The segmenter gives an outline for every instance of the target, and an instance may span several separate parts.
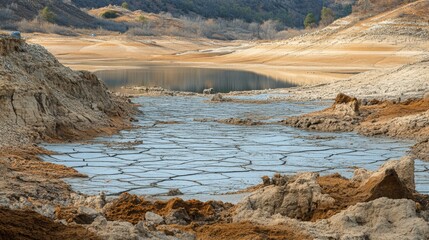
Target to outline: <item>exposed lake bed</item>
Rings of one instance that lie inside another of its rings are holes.
[[[185,198],[194,198],[205,200],[212,198],[234,202],[240,199],[226,196],[221,194],[242,190],[260,183],[263,175],[271,176],[277,173],[293,175],[298,172],[317,172],[322,175],[339,173],[346,177],[351,177],[356,166],[374,171],[386,161],[404,156],[412,145],[412,141],[392,139],[382,137],[370,138],[353,133],[326,133],[296,129],[278,124],[285,117],[303,114],[320,110],[328,106],[330,102],[297,102],[283,101],[264,104],[251,104],[231,102],[223,103],[210,103],[207,97],[194,96],[190,97],[179,96],[171,97],[160,96],[134,98],[134,102],[141,105],[140,109],[143,113],[136,116],[138,128],[124,131],[117,135],[98,138],[90,142],[66,144],[51,144],[42,146],[58,154],[43,156],[44,160],[74,168],[89,177],[66,179],[74,190],[87,194],[97,194],[102,191],[109,195],[118,195],[124,192],[128,192],[140,195],[166,196],[171,189],[179,189]],[[417,191],[424,193],[429,193],[428,163],[416,160],[416,175]],[[244,126],[219,123],[215,121],[229,118],[256,119],[266,124],[255,126]],[[243,100],[268,99],[271,95],[256,95],[238,98]],[[194,121],[205,118],[213,121]]]

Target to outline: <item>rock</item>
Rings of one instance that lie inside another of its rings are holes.
[[[395,170],[400,181],[411,191],[415,191],[414,164],[414,160],[410,157],[404,157],[399,160],[393,160],[389,161],[382,165],[378,171],[374,172],[366,172],[364,177],[357,177],[362,178],[361,183],[362,186],[366,184],[372,178],[385,175],[387,170],[391,169]],[[352,178],[356,180],[356,177]]]
[[[173,209],[166,215],[165,220],[166,224],[170,224],[187,225],[191,220],[191,219],[187,212],[184,208],[180,208],[178,209]]]
[[[135,227],[139,234],[139,236],[146,237],[148,237],[148,232],[150,231],[146,226],[144,221],[142,221],[138,222],[135,226]]]
[[[118,240],[132,240],[139,239],[139,237],[145,237],[139,235],[140,233],[138,229],[128,222],[112,221],[108,221],[102,216],[98,216],[91,225],[87,227],[89,231],[95,232],[101,239]]]
[[[355,98],[346,95],[341,93],[339,93],[336,98],[333,106],[334,112],[340,115],[357,116],[360,114],[359,109],[360,105],[359,101]]]
[[[164,223],[164,218],[161,216],[155,213],[148,211],[145,215],[145,219],[148,225],[154,225],[156,226],[161,224]]]
[[[176,188],[177,189],[170,189],[168,193],[166,194],[169,196],[174,196],[183,195],[183,194],[180,190]]]
[[[218,93],[214,95],[211,99],[212,102],[222,102],[224,101],[223,96],[219,93]]]
[[[318,174],[314,173],[304,173],[294,176],[282,178],[281,175],[277,175],[272,181],[275,185],[271,185],[258,190],[242,200],[237,206],[233,220],[234,222],[247,221],[245,220],[270,218],[274,215],[278,214],[282,216],[304,220],[309,220],[312,216],[313,211],[317,208],[327,208],[334,204],[335,200],[328,195],[322,194],[320,186],[317,182]]]
[[[393,199],[400,199],[404,198],[411,199],[413,198],[412,192],[410,190],[401,180],[398,176],[397,172],[392,168],[384,169],[384,173],[379,171],[375,174],[371,175],[371,177],[367,180],[357,189],[358,195],[362,195],[362,201],[370,201],[382,197],[387,197]]]
[[[71,195],[72,202],[74,206],[78,207],[80,206],[84,206],[95,209],[96,210],[101,212],[106,203],[105,194],[104,192],[100,192],[100,194],[95,196],[84,196],[79,194],[73,193]]]
[[[423,97],[424,100],[429,100],[429,92],[426,92]]]
[[[417,158],[422,160],[429,161],[429,139],[426,139],[414,145],[411,150],[413,157]]]
[[[212,88],[208,88],[210,89],[205,89],[203,90],[203,94],[213,94],[214,93],[214,89]]]
[[[101,214],[94,209],[82,206],[81,205],[78,209],[77,214],[74,218],[74,222],[78,223],[79,224],[90,224]]]
[[[359,203],[336,215],[327,220],[320,221],[316,223],[309,224],[305,227],[315,238],[322,239],[413,239],[428,239],[429,235],[429,224],[423,219],[418,217],[416,210],[416,204],[412,200],[400,199],[395,200],[386,198],[380,198],[373,201],[365,203]]]

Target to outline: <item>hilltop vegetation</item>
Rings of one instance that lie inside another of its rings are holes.
[[[320,19],[320,15],[323,5],[334,10],[336,17],[341,17],[350,14],[354,0],[344,0],[340,1],[336,0],[245,0],[237,0],[233,1],[227,0],[133,0],[127,0],[127,4],[131,10],[141,10],[154,13],[168,12],[175,16],[187,15],[191,16],[195,15],[199,15],[203,17],[216,19],[221,18],[229,20],[238,19],[248,22],[262,22],[266,20],[277,20],[289,27],[303,27],[303,21],[308,13],[313,13],[317,19]],[[71,0],[77,6],[87,8],[99,8],[110,4],[120,6],[125,0],[100,0],[96,1],[84,0]]]
[[[31,25],[41,25],[41,23],[29,23],[34,20],[45,20],[48,22],[54,23],[57,25],[78,28],[96,28],[101,27],[105,29],[117,31],[125,30],[125,27],[118,24],[103,21],[92,16],[91,16],[74,5],[61,0],[0,0],[0,27],[7,29],[18,29],[22,24]],[[46,14],[50,15],[48,19]]]

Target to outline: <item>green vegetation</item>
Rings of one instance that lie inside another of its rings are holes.
[[[126,0],[130,8],[134,10],[140,9],[146,12],[151,12],[155,13],[166,12],[171,13],[174,17],[187,16],[193,16],[198,15],[204,18],[220,19],[230,20],[239,19],[249,23],[254,22],[260,24],[268,20],[278,21],[281,28],[286,26],[291,27],[304,27],[303,23],[307,13],[313,12],[315,19],[320,19],[320,14],[323,6],[332,9],[337,15],[335,18],[341,17],[350,12],[350,1],[326,0],[229,0],[134,0]],[[76,6],[84,8],[97,8],[104,7],[110,4],[115,5],[121,4],[124,0],[71,0]]]
[[[55,18],[56,18],[55,14],[51,11],[49,7],[45,7],[39,12],[39,16],[41,20],[53,23],[55,22]]]
[[[121,7],[125,9],[129,9],[129,4],[127,2],[123,2],[121,5]]]
[[[315,17],[313,13],[308,13],[304,21],[304,24],[305,28],[313,28],[317,26]]]
[[[145,23],[146,21],[147,23],[147,18],[142,14],[139,16],[138,16],[136,20],[139,22]]]
[[[101,17],[108,19],[113,19],[119,17],[119,13],[116,11],[112,10],[108,10],[104,12],[101,15]]]
[[[333,10],[329,8],[325,7],[323,7],[321,12],[321,16],[320,25],[325,26],[329,25],[331,23],[335,20],[335,16]]]

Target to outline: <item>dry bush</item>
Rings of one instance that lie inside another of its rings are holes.
[[[30,21],[24,20],[23,20],[17,23],[17,29],[22,32],[26,32],[30,33],[34,32],[47,33],[62,35],[69,36],[77,36],[77,34],[70,28],[65,27],[61,26],[51,23],[43,21],[35,20]]]

